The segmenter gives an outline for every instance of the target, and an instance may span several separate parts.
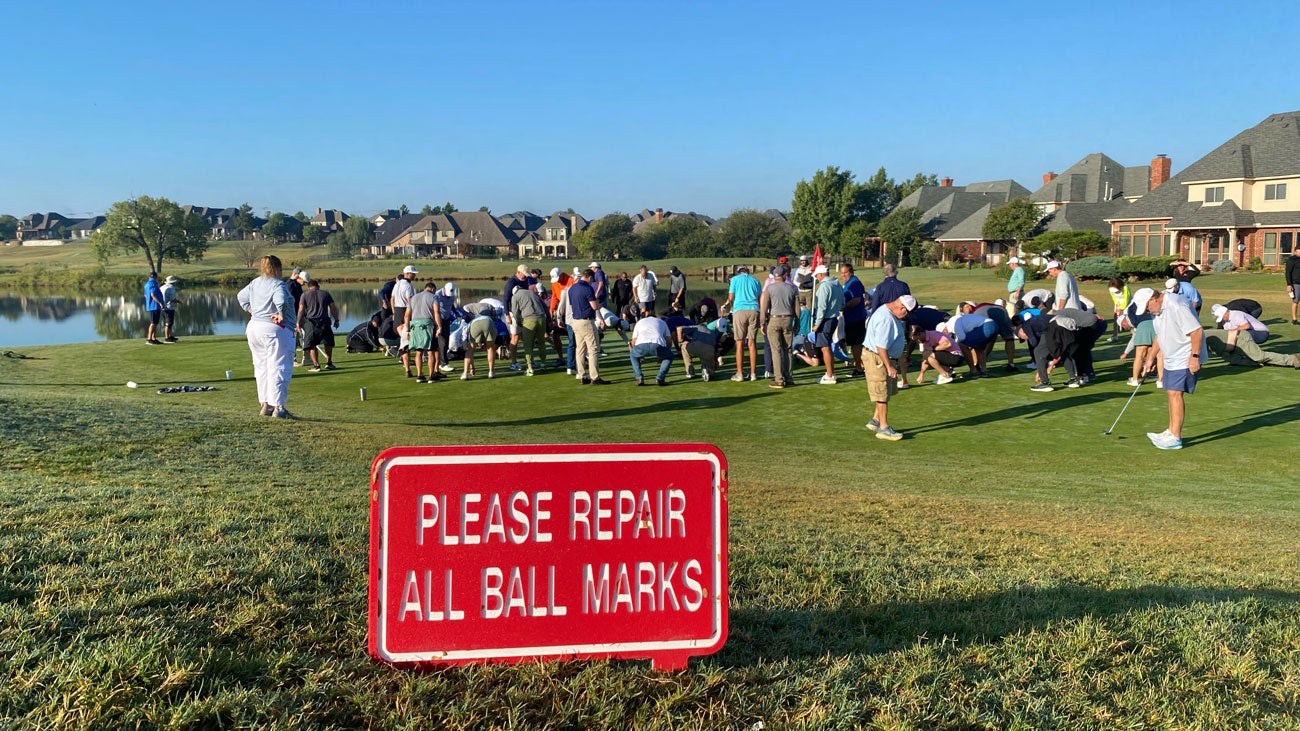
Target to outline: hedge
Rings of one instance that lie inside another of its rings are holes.
[[[1108,279],[1118,277],[1119,273],[1115,259],[1107,256],[1095,256],[1082,258],[1069,262],[1066,266],[1066,271],[1080,279]]]
[[[1152,278],[1165,276],[1169,269],[1171,263],[1179,257],[1173,256],[1143,257],[1136,256],[1123,256],[1115,259],[1115,265],[1119,275],[1126,277],[1133,276],[1139,278]]]

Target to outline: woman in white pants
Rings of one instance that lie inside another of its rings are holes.
[[[295,347],[296,315],[297,305],[282,278],[282,263],[276,256],[264,256],[260,261],[261,276],[249,283],[238,295],[239,305],[252,316],[245,332],[252,357],[260,404],[260,415],[284,419],[294,418],[285,408],[289,383],[293,371]]]

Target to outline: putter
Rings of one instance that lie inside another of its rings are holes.
[[[1147,375],[1144,374],[1140,379],[1138,384],[1120,411],[1111,427],[1101,433],[1104,437],[1110,435],[1131,402],[1145,382]]]

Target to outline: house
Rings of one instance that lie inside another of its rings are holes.
[[[20,242],[45,241],[58,241],[64,239],[70,227],[76,223],[76,219],[71,219],[56,212],[32,213],[19,220],[17,232],[17,237]]]
[[[412,214],[408,213],[387,220],[376,227],[371,243],[362,249],[374,255],[387,255],[397,237],[425,217],[419,214]]]
[[[517,255],[521,258],[535,257],[540,258],[565,259],[570,257],[570,241],[573,235],[587,227],[588,223],[580,214],[568,212],[555,212],[540,225],[538,230],[520,238],[516,245]]]
[[[1111,226],[1106,219],[1121,215],[1131,202],[1167,181],[1171,162],[1165,155],[1157,155],[1149,165],[1125,167],[1101,152],[1088,155],[1059,175],[1051,172],[1044,174],[1042,186],[1030,196],[1044,214],[1043,231],[1092,230],[1109,239],[1112,235]]]
[[[396,234],[384,248],[372,246],[371,251],[379,255],[401,255],[422,258],[467,258],[477,255],[514,258],[517,254],[515,244],[518,237],[487,212],[474,211],[423,216],[416,222]]]
[[[999,263],[1005,252],[1002,243],[984,241],[982,234],[983,224],[990,211],[1016,198],[1029,197],[1030,191],[1012,179],[972,183],[964,186],[954,186],[952,178],[944,177],[938,186],[924,186],[915,190],[900,201],[896,208],[916,207],[922,211],[920,224],[926,238],[943,245],[943,260],[972,261]]]
[[[633,233],[638,234],[642,233],[653,224],[679,217],[688,217],[697,219],[707,226],[712,227],[719,222],[709,216],[692,211],[687,213],[678,213],[666,211],[662,208],[657,208],[652,212],[648,209],[644,209],[640,212],[630,216],[633,222]]]
[[[337,232],[343,230],[343,225],[351,216],[337,209],[323,210],[318,207],[315,214],[310,220],[309,224],[319,226],[323,228],[327,234]]]
[[[540,230],[545,220],[542,216],[528,211],[518,211],[513,213],[498,216],[497,220],[506,228],[520,234],[527,232],[536,232]]]
[[[1271,115],[1252,128],[1244,130],[1108,219],[1120,255],[1176,255],[1203,266],[1225,258],[1242,267],[1257,257],[1266,266],[1281,266],[1300,240],[1300,110]]]
[[[95,216],[93,217],[79,220],[68,229],[69,236],[74,239],[85,240],[89,239],[95,231],[103,227],[106,221],[106,216]]]
[[[369,220],[378,228],[387,222],[401,217],[407,214],[399,209],[386,209],[371,216]]]

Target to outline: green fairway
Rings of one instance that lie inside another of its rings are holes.
[[[829,728],[1300,728],[1300,370],[1232,368],[1212,357],[1189,404],[1183,451],[1156,451],[1143,434],[1166,427],[1164,393],[1145,385],[1111,436],[1102,436],[1132,392],[1118,344],[1098,343],[1096,384],[1044,394],[1031,393],[1032,373],[1004,374],[996,348],[991,379],[909,388],[890,403],[890,422],[907,436],[896,444],[877,440],[863,427],[871,412],[863,381],[817,386],[812,369],[796,368],[796,388],[773,392],[765,382],[687,381],[675,362],[669,388],[634,388],[621,342],[606,337],[605,388],[583,387],[561,370],[418,385],[380,355],[337,355],[338,372],[295,373],[287,405],[299,422],[259,418],[248,347],[241,337],[204,337],[156,348],[134,341],[23,349],[0,364],[0,728],[238,727],[435,728]],[[730,462],[730,637],[723,650],[671,675],[632,661],[471,666],[424,673],[379,666],[366,655],[369,470],[374,455],[392,445],[643,442],[716,443]],[[1208,304],[1246,295],[1264,303],[1271,350],[1300,353],[1300,327],[1287,324],[1280,274],[1209,275],[1196,280]],[[989,271],[903,271],[921,301],[949,307],[960,299],[992,300],[1006,289]],[[158,387],[216,385],[216,392],[158,395]],[[504,278],[511,263],[476,262],[473,271]],[[1103,287],[1088,283],[1082,291],[1107,310]]]

